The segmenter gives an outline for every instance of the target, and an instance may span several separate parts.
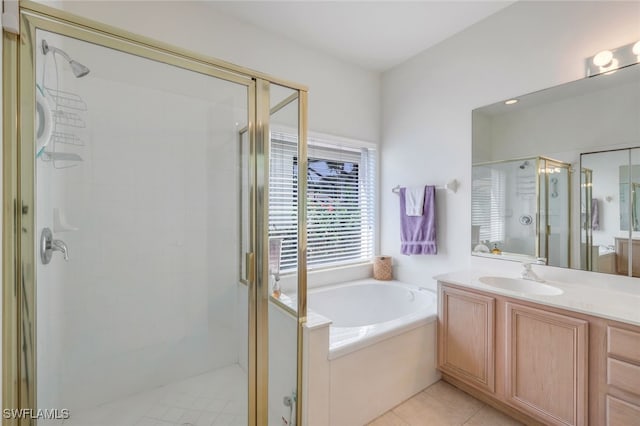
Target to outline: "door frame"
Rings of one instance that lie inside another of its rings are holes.
[[[248,377],[249,395],[248,414],[249,426],[267,424],[268,414],[268,254],[269,114],[270,83],[274,83],[297,91],[300,99],[298,110],[299,122],[298,132],[300,151],[306,157],[307,119],[307,90],[305,86],[283,80],[243,67],[183,49],[37,3],[23,0],[19,4],[20,35],[3,31],[3,134],[3,169],[2,344],[2,408],[37,409],[36,350],[36,293],[35,154],[33,125],[35,114],[35,29],[45,30],[239,84],[247,86],[251,178],[250,241],[254,251],[246,257],[252,261],[246,266],[254,272],[248,281],[249,367]],[[306,318],[306,203],[299,203],[298,211],[298,300],[297,383],[298,401],[302,401],[302,333]],[[36,421],[24,419],[3,419],[3,425],[31,425]],[[302,404],[297,404],[297,423],[302,425]],[[299,181],[300,194],[306,194],[306,182]]]

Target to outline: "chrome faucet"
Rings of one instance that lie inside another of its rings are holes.
[[[69,261],[68,250],[67,245],[63,241],[58,239],[54,239],[51,243],[51,246],[52,250],[62,252],[65,261]]]
[[[53,234],[49,228],[44,228],[41,235],[40,246],[40,252],[42,263],[46,265],[50,262],[54,251],[59,251],[63,254],[65,261],[69,261],[68,249],[67,245],[61,240],[57,239],[53,239]]]
[[[542,282],[546,281],[545,280],[539,277],[532,269],[532,264],[530,263],[523,263],[523,267],[524,269],[521,273],[521,278],[526,280],[530,280],[542,283]]]

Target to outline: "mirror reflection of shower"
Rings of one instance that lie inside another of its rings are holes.
[[[542,157],[529,158],[473,165],[472,222],[474,227],[472,248],[476,254],[488,253],[491,248],[493,253],[523,261],[543,263],[555,266],[569,266],[571,249],[569,245],[570,229],[569,205],[570,201],[570,164]]]

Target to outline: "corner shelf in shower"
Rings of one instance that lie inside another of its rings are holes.
[[[85,101],[77,94],[60,90],[56,90],[48,87],[44,87],[47,93],[54,101],[56,106],[81,111],[87,111],[87,105]]]
[[[85,145],[82,139],[78,136],[74,134],[66,132],[54,131],[51,137],[51,141],[55,143],[60,143],[70,145],[79,146],[83,146]]]
[[[82,157],[77,154],[69,152],[60,152],[57,148],[58,144],[62,144],[75,147],[84,147],[85,143],[82,137],[78,134],[76,129],[85,129],[87,125],[85,120],[84,113],[88,110],[86,102],[78,95],[74,93],[50,88],[43,85],[44,89],[40,89],[40,93],[46,93],[47,102],[43,102],[43,107],[47,107],[50,112],[50,120],[53,124],[53,130],[50,134],[48,142],[44,144],[45,146],[51,141],[47,151],[40,151],[37,155],[42,161],[54,163],[54,168],[62,169],[76,166],[78,163],[83,161]]]
[[[72,153],[60,152],[42,151],[41,158],[45,161],[64,161],[81,162],[84,160],[78,154]]]
[[[86,124],[80,115],[74,112],[69,111],[65,111],[57,109],[52,111],[55,122],[60,125],[79,128],[85,128]]]

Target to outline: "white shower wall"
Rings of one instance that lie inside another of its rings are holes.
[[[536,212],[537,200],[535,186],[536,177],[535,160],[530,160],[530,165],[524,169],[520,169],[521,162],[513,162],[508,165],[508,170],[506,182],[507,188],[507,210],[505,220],[505,235],[509,236],[508,243],[503,250],[508,252],[526,254],[531,256],[535,256],[536,233]],[[531,224],[527,225],[521,223],[520,218],[527,215],[532,218]]]
[[[38,359],[39,406],[81,409],[237,362],[236,313],[237,306],[239,201],[238,196],[239,165],[236,126],[246,123],[246,89],[189,72],[150,62],[138,68],[142,61],[104,50],[99,61],[89,49],[83,51],[82,60],[93,72],[83,79],[74,79],[59,60],[60,88],[80,94],[88,105],[85,147],[57,147],[78,154],[85,160],[72,168],[54,169],[52,163],[36,160],[38,184],[37,231],[48,225],[69,246],[70,262],[64,262],[60,253],[55,253],[50,265],[37,264]],[[53,225],[53,208],[59,208],[78,231],[56,232]],[[72,56],[82,49],[74,43],[57,39]],[[156,83],[173,76],[180,83],[166,88]],[[129,81],[120,79],[125,68],[136,69]],[[100,68],[107,55],[114,61],[108,69]],[[136,79],[147,70],[150,79],[142,84]],[[207,98],[215,98],[216,87],[224,94],[217,102]],[[197,98],[190,94],[205,93]]]

